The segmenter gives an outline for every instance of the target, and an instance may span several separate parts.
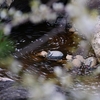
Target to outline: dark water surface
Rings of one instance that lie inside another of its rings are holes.
[[[80,41],[80,38],[72,33],[73,34],[69,33],[61,33],[59,34],[58,34],[52,38],[49,38],[49,39],[46,43],[41,46],[40,46],[34,51],[33,51],[25,56],[21,58],[21,62],[22,61],[24,65],[24,69],[28,71],[33,71],[31,72],[35,73],[39,75],[42,75],[46,77],[50,78],[54,77],[53,72],[53,68],[56,66],[61,66],[62,68],[62,63],[55,61],[48,60],[45,58],[37,56],[38,53],[44,50],[46,51],[51,50],[58,50],[62,52],[63,52],[64,56],[63,59],[64,61],[67,54],[73,54],[71,53],[75,52],[76,49],[78,44],[78,41],[75,42],[75,40],[79,39]],[[25,40],[26,42],[29,40]]]
[[[22,73],[26,72],[40,76],[45,77],[47,79],[51,79],[56,78],[54,74],[54,67],[59,66],[59,67],[63,67],[64,62],[66,59],[66,55],[69,54],[73,54],[76,50],[78,46],[80,39],[78,36],[73,33],[67,32],[65,33],[60,33],[53,37],[54,38],[49,38],[49,40],[47,42],[40,46],[34,51],[32,51],[19,59],[23,64],[23,68]],[[77,81],[75,86],[74,86],[73,90],[81,90],[85,91],[86,90],[93,91],[94,94],[97,94],[99,90],[100,84],[100,83],[99,79],[91,76],[77,76],[76,78]],[[33,35],[28,35],[28,34],[23,36],[23,35],[18,36],[18,40],[17,38],[15,42],[16,46],[16,51],[20,51],[23,47],[27,46],[28,44],[33,42],[36,41],[36,37],[37,39],[39,38],[44,34],[45,34],[44,32],[40,32],[39,34],[37,33]],[[37,54],[45,49],[45,51],[52,50],[57,50],[61,51],[64,55],[63,60],[64,61],[60,62],[49,60],[43,57],[37,56]],[[3,75],[11,78],[15,80],[18,79],[20,79],[20,76],[13,75],[9,72],[5,70],[2,70],[0,76],[4,76]],[[15,36],[14,38],[16,38]]]
[[[53,73],[54,67],[58,66],[63,67],[63,64],[66,62],[62,62],[52,61],[42,57],[37,56],[37,54],[43,50],[47,51],[50,50],[58,50],[62,52],[63,52],[64,55],[63,60],[66,60],[66,58],[65,58],[67,54],[73,54],[76,50],[78,46],[80,39],[78,36],[73,33],[65,32],[67,33],[62,33],[58,34],[52,38],[48,38],[50,39],[44,44],[40,46],[34,51],[33,51],[25,56],[21,58],[21,60],[24,65],[24,71],[28,72],[29,73],[38,75],[46,78],[49,79],[55,78],[54,71]],[[86,91],[84,90],[91,91],[93,92],[91,93],[98,95],[100,90],[99,87],[100,87],[100,83],[99,78],[97,78],[93,76],[88,76],[84,75],[86,76],[77,76],[75,80],[78,80],[77,84],[74,86],[73,90],[81,90]],[[28,40],[26,39],[25,41],[27,42]],[[30,42],[32,42],[31,40]]]

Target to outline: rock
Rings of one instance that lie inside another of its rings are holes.
[[[99,66],[100,68],[100,64],[97,64],[92,68],[97,69],[98,69]]]
[[[3,90],[8,88],[9,87],[13,86],[15,83],[14,81],[0,81],[0,92]]]
[[[68,60],[72,60],[72,55],[67,55],[66,58]]]
[[[51,51],[45,52],[47,51],[43,51],[39,53],[38,52],[37,56],[41,56],[47,58],[49,60],[61,60],[63,56],[63,53],[60,51]]]
[[[1,91],[0,92],[0,100],[28,100],[28,91],[22,87],[18,87],[14,86],[12,87],[10,87]]]
[[[36,55],[46,57],[47,54],[49,54],[45,51],[43,51],[39,53]]]
[[[70,28],[69,31],[70,32],[74,33],[76,31],[75,28]]]
[[[62,59],[63,55],[63,53],[59,51],[49,51],[46,56],[47,59],[52,60],[58,60]]]
[[[93,35],[91,40],[91,44],[96,56],[97,56],[98,62],[100,62],[100,16],[98,16],[97,22],[94,28],[94,30]]]
[[[0,77],[0,81],[15,81],[11,79],[6,77]]]
[[[83,56],[79,55],[74,56],[70,55],[67,55],[66,57],[67,61],[70,61],[74,67],[80,67],[82,62],[84,62],[84,60]]]
[[[0,100],[27,100],[28,98],[28,90],[24,87],[23,86],[18,84],[17,82],[11,81],[0,81]]]
[[[99,64],[95,66],[96,70],[95,69],[93,74],[96,75],[100,75],[100,64]]]
[[[94,68],[97,63],[97,61],[95,57],[90,57],[86,59],[85,58],[84,65],[88,65],[89,67]]]
[[[77,55],[74,57],[82,62],[84,62],[84,60],[83,56],[79,55]]]
[[[79,67],[80,67],[82,62],[78,59],[73,59],[72,64],[74,65],[72,66]]]
[[[79,55],[76,55],[73,60],[72,62],[75,67],[80,67],[81,65],[84,61],[84,60],[83,56]]]
[[[33,96],[31,95],[30,94],[27,88],[26,88],[19,83],[11,81],[1,81],[0,84],[0,100],[35,100],[34,96],[33,98],[34,94]],[[67,100],[68,95],[67,97],[67,95],[69,92],[69,91],[67,88],[68,91],[65,91],[62,87],[54,85],[53,88],[54,89],[53,92],[54,93],[48,94],[43,95],[45,99],[46,96],[46,99],[44,100],[48,100],[48,97],[49,99],[51,95],[51,98],[56,97],[55,95],[58,94],[60,94],[56,96],[58,96],[61,95],[65,97],[63,98],[67,98],[65,99],[60,99],[63,100]],[[38,94],[35,94],[35,98],[37,95],[37,99],[39,96]],[[39,89],[38,86],[37,88]],[[42,97],[41,99],[43,99]]]

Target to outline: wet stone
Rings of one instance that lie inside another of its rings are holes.
[[[63,53],[59,51],[49,51],[46,56],[47,59],[52,60],[59,60],[63,58]]]
[[[73,59],[72,64],[74,65],[72,66],[79,67],[81,66],[81,61],[77,59]]]
[[[82,62],[84,62],[84,60],[83,56],[79,55],[77,55],[74,57]]]
[[[27,100],[28,98],[28,92],[26,88],[20,85],[16,82],[12,81],[0,81],[0,100]]]
[[[84,60],[83,56],[79,55],[74,56],[70,55],[67,55],[66,57],[67,61],[70,61],[72,63],[73,67],[78,67],[79,68],[84,61]]]
[[[97,59],[94,57],[89,57],[85,59],[84,60],[83,56],[79,55],[74,56],[70,55],[67,55],[66,58],[67,59],[66,66],[65,68],[68,69],[70,69],[71,72],[76,75],[89,75],[94,72],[94,69],[98,68],[97,63]],[[70,65],[68,64],[70,61]]]
[[[93,36],[91,40],[92,47],[94,51],[96,56],[97,56],[98,62],[100,62],[100,18],[99,18],[96,25],[95,24],[94,32]]]
[[[97,65],[97,61],[95,57],[90,57],[86,59],[85,58],[84,65],[87,65],[92,68],[95,67],[96,63]]]
[[[94,71],[94,75],[100,75],[100,64],[99,64],[95,66],[96,70]]]
[[[0,77],[0,81],[15,81],[11,79],[6,77]]]
[[[72,55],[67,55],[66,58],[68,60],[72,60]]]
[[[33,97],[31,96],[30,96],[28,91],[27,88],[26,88],[20,84],[16,82],[12,81],[0,81],[0,100],[35,100],[31,98]],[[63,88],[62,88],[59,86],[55,85],[55,89],[56,89],[55,93],[57,93],[65,97],[66,99],[67,100],[69,92],[70,91],[64,91]]]

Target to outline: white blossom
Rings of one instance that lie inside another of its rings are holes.
[[[10,24],[7,24],[4,28],[4,33],[5,35],[9,35],[11,31],[11,27],[12,28]]]
[[[3,19],[5,19],[7,16],[7,11],[6,10],[2,10],[0,13],[0,17]]]
[[[94,27],[96,24],[97,20],[97,16],[95,17],[94,18],[91,14],[90,16],[86,8],[86,7],[85,3],[86,5],[86,0],[82,0],[84,1],[80,0],[75,1],[73,0],[73,2],[66,6],[66,10],[69,14],[73,22],[74,27],[77,29],[78,29],[79,33],[80,34],[81,34],[87,38],[89,41],[94,33],[93,32]]]
[[[60,67],[56,67],[54,68],[54,72],[58,77],[62,76],[63,73],[61,68]]]
[[[11,64],[9,68],[10,68],[11,72],[12,72],[16,74],[17,74],[21,71],[23,66],[22,65],[19,61],[14,60]]]
[[[64,5],[61,3],[53,3],[53,9],[56,11],[62,11],[64,9]]]

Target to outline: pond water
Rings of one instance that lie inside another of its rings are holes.
[[[63,65],[65,62],[67,53],[68,54],[74,54],[77,49],[79,42],[82,39],[73,33],[67,32],[65,33],[60,33],[53,37],[54,38],[49,38],[49,40],[47,42],[40,46],[35,50],[27,54],[19,59],[23,64],[23,73],[26,72],[33,74],[35,74],[39,76],[41,76],[47,79],[51,79],[56,78],[55,74],[54,73],[54,67],[58,66],[60,67],[64,67]],[[87,91],[85,90],[92,91],[94,95],[95,94],[97,95],[99,93],[100,89],[100,82],[99,78],[97,78],[93,76],[89,75],[91,76],[84,75],[86,76],[79,76],[79,75],[75,77],[75,84],[73,88],[73,90],[78,90]],[[64,55],[63,60],[64,61],[60,62],[49,60],[43,57],[37,56],[37,54],[44,50],[46,51],[51,50],[58,50],[62,52],[63,52]],[[36,40],[34,39],[37,38],[38,38],[45,33],[41,32],[41,34],[37,35],[38,34],[32,35],[21,36],[15,41],[16,45],[16,51],[19,51],[24,47],[30,43],[31,43]],[[9,74],[10,73],[5,70],[2,70],[1,72],[1,76],[4,75],[11,78],[14,78],[15,80],[20,78],[20,77],[15,75]]]
[[[48,78],[52,78],[54,77],[53,72],[53,70],[55,66],[59,66],[63,67],[63,62],[59,62],[51,60],[49,60],[43,57],[37,56],[38,53],[42,51],[57,50],[61,51],[64,55],[63,57],[63,61],[66,60],[66,56],[67,54],[71,54],[74,53],[78,45],[78,41],[80,41],[80,38],[76,35],[68,33],[62,33],[58,34],[52,38],[49,38],[49,40],[41,46],[39,46],[36,50],[31,52],[32,53],[29,53],[23,57],[21,59],[22,63],[23,61],[24,67],[25,69],[31,71],[32,71],[39,75],[43,75],[43,76]]]

